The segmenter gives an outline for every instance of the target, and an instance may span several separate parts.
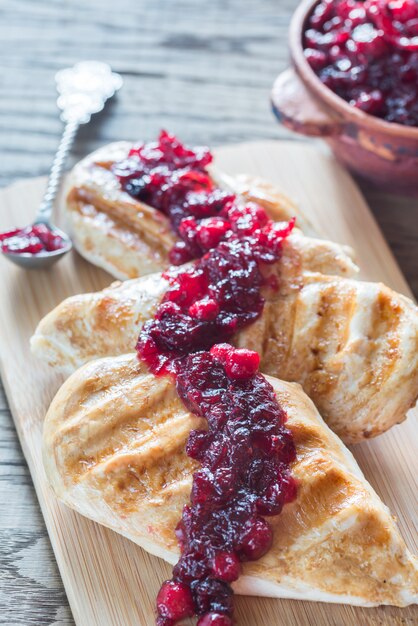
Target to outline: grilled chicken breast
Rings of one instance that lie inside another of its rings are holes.
[[[204,427],[204,420],[188,412],[179,398],[171,378],[152,376],[133,354],[91,362],[70,377],[53,400],[45,421],[43,457],[48,478],[58,498],[80,513],[124,535],[152,553],[172,563],[178,559],[178,548],[174,530],[191,490],[192,473],[198,465],[185,454],[185,443],[191,429]],[[298,456],[292,470],[298,482],[298,494],[295,501],[287,505],[279,516],[268,518],[274,529],[273,548],[259,561],[244,564],[243,575],[234,585],[237,593],[354,604],[366,606],[385,604],[403,606],[417,601],[418,579],[416,561],[406,548],[390,513],[367,482],[351,454],[325,424],[312,403],[297,385],[269,378],[280,402],[289,415],[287,425],[293,433]]]
[[[363,282],[307,271],[306,267],[329,267],[333,258],[326,249],[323,258],[312,243],[312,258],[303,235],[292,235],[284,246],[283,258],[271,271],[276,271],[281,286],[278,292],[266,288],[264,312],[256,322],[236,335],[233,342],[258,351],[261,357],[261,371],[285,380],[299,382],[314,402],[329,426],[346,442],[353,443],[378,435],[405,418],[407,410],[416,403],[418,392],[418,314],[416,306],[409,300],[381,284]],[[32,351],[51,364],[69,373],[87,361],[100,357],[123,354],[132,351],[143,323],[152,317],[169,283],[159,274],[111,285],[101,292],[71,297],[59,305],[41,321],[31,341]],[[298,237],[305,241],[300,254],[297,249]]]
[[[381,284],[344,279],[306,272],[298,288],[267,300],[261,318],[237,335],[235,344],[260,352],[262,372],[289,381],[298,382],[315,404],[328,425],[347,443],[356,443],[364,439],[377,436],[405,419],[407,411],[416,404],[418,396],[418,309],[412,301]]]
[[[169,265],[168,254],[177,239],[166,216],[150,206],[133,198],[121,189],[119,182],[110,169],[113,162],[125,159],[132,145],[126,142],[117,142],[100,149],[88,156],[76,165],[69,177],[67,182],[65,211],[69,230],[76,248],[87,260],[106,270],[116,278],[125,279],[137,277],[166,269]],[[313,234],[312,228],[294,204],[266,181],[248,176],[228,176],[211,168],[211,176],[218,186],[234,193],[244,202],[253,201],[263,206],[271,218],[277,221],[288,220],[296,215],[298,226],[308,234]],[[333,244],[335,253],[346,258],[347,271],[354,271],[354,265],[350,258],[354,254],[349,247]]]
[[[132,351],[142,324],[153,316],[156,308],[169,285],[160,273],[121,283],[116,283],[98,293],[77,295],[66,300],[53,310],[40,322],[31,341],[32,351],[53,365],[69,373],[87,361],[102,356],[121,354]],[[331,242],[305,237],[298,231],[292,233],[284,243],[282,259],[271,271],[276,273],[281,285],[281,292],[298,290],[302,273],[309,270],[328,274],[351,275],[357,271],[357,267],[341,247]]]

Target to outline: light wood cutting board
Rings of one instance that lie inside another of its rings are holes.
[[[154,622],[154,602],[160,583],[170,575],[170,568],[162,561],[149,555],[133,543],[73,512],[57,502],[46,481],[41,459],[41,433],[44,414],[62,379],[30,356],[28,341],[39,319],[68,295],[100,289],[110,283],[110,277],[73,254],[49,271],[25,272],[0,258],[0,343],[1,373],[24,453],[28,463],[77,626],[151,626]],[[230,174],[242,172],[261,175],[275,183],[299,204],[319,234],[353,246],[364,278],[382,281],[403,294],[411,294],[364,200],[349,176],[336,164],[330,155],[311,146],[287,142],[264,142],[222,148],[216,151],[217,165]],[[415,501],[417,490],[417,452],[413,450],[416,410],[411,412],[408,421],[375,440],[354,447],[353,451],[367,478],[398,519],[401,531],[410,549],[417,552],[417,523]],[[391,607],[364,609],[347,606],[296,601],[253,598],[237,598],[236,615],[239,626],[275,626],[410,625],[418,623],[418,607],[399,609]],[[44,178],[19,183],[0,192],[0,228],[29,223],[43,191]]]

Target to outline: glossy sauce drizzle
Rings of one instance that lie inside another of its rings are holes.
[[[200,469],[194,473],[190,504],[186,505],[176,531],[181,551],[180,560],[174,568],[172,579],[163,584],[157,598],[157,626],[171,626],[185,617],[199,615],[198,626],[228,626],[232,624],[233,607],[231,583],[239,577],[243,561],[260,559],[272,545],[272,529],[265,517],[279,514],[284,504],[294,499],[297,489],[289,467],[296,457],[292,434],[284,425],[286,417],[269,382],[258,372],[259,356],[255,351],[234,348],[226,342],[239,330],[259,317],[265,305],[261,289],[267,284],[262,269],[280,260],[283,240],[292,232],[294,223],[272,223],[262,207],[252,204],[241,206],[235,197],[216,188],[205,168],[212,158],[207,149],[191,150],[166,133],[162,133],[159,142],[138,147],[131,151],[128,161],[113,166],[125,190],[166,213],[182,241],[173,249],[172,258],[177,261],[199,257],[190,267],[168,272],[169,287],[152,320],[144,325],[137,343],[137,354],[155,374],[174,375],[178,393],[187,408],[207,421],[207,429],[190,432],[186,452],[200,463]]]

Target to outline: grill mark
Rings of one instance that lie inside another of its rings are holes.
[[[116,428],[109,424],[99,430],[92,441],[86,441],[81,444],[82,454],[77,458],[71,460],[71,464],[66,467],[67,471],[72,472],[76,480],[80,480],[83,474],[97,468],[103,464],[111,463],[114,456],[134,454],[140,451],[142,447],[147,446],[156,437],[163,437],[167,429],[179,428],[186,417],[189,423],[189,418],[186,413],[179,415],[176,419],[172,418],[172,407],[169,405],[156,411],[152,410],[153,415],[149,417],[142,415],[138,416],[138,411],[134,412],[129,418],[124,416],[124,424],[117,424]],[[158,413],[159,422],[155,424],[155,417]],[[69,436],[70,442],[72,438],[71,432]]]
[[[311,353],[314,358],[311,368],[306,377],[304,383],[307,393],[316,401],[321,397],[332,394],[338,384],[338,377],[341,369],[338,363],[338,354],[341,349],[341,334],[345,332],[344,323],[350,316],[352,309],[353,290],[350,290],[350,294],[342,293],[336,284],[332,283],[325,286],[321,293],[316,313],[317,323],[312,334]]]
[[[284,343],[287,344],[287,349],[283,359],[284,371],[284,378],[288,377],[287,368],[287,364],[290,359],[290,356],[292,352],[295,335],[296,322],[297,318],[299,299],[297,294],[295,298],[293,295],[290,299],[291,305],[288,315],[291,322],[288,327],[289,329],[289,333]],[[279,319],[277,321],[279,324]]]
[[[100,337],[104,332],[109,333],[112,338],[113,345],[118,346],[120,350],[129,344],[130,337],[128,333],[134,310],[134,299],[119,301],[111,294],[104,294],[96,300],[96,305],[90,316],[91,332],[94,336]],[[88,354],[95,356],[97,353],[97,346],[92,340],[91,333],[79,333],[73,332],[76,328],[74,321],[70,318],[65,325],[61,325],[60,329],[67,328],[72,331],[72,342],[81,347]]]
[[[122,191],[118,180],[111,172],[107,170],[107,181],[102,180],[103,169],[93,163],[89,168],[89,179],[83,181],[78,185],[74,185],[67,199],[71,202],[72,197],[85,203],[90,203],[99,210],[112,216],[141,234],[148,235],[156,238],[172,246],[173,237],[169,220],[165,215],[151,206],[137,199],[132,198]]]
[[[306,304],[303,298],[303,292],[310,289],[310,285],[305,285],[294,299],[292,309],[290,313],[291,325],[291,332],[288,341],[288,347],[285,359],[284,370],[277,373],[278,378],[282,377],[286,380],[299,382],[300,384],[305,385],[306,381],[310,374],[310,370],[308,367],[308,359],[302,358],[303,352],[298,345],[302,337],[305,346],[309,346],[312,340],[312,336],[315,336],[315,330],[310,327],[306,328],[304,322],[300,323],[306,315]],[[312,352],[308,356],[312,359]]]
[[[271,555],[267,555],[264,560],[267,566],[271,560],[275,560],[279,556],[285,556],[288,550],[293,551],[295,543],[305,536],[307,532],[319,533],[321,528],[357,501],[361,495],[366,493],[347,471],[338,465],[324,453],[312,451],[311,455],[305,457],[303,462],[297,462],[292,468],[297,481],[300,477],[297,500],[285,507],[281,514],[270,519],[274,530],[274,544]]]
[[[370,345],[375,346],[375,351],[384,355],[384,367],[378,370],[379,374],[379,379],[383,381],[389,378],[398,362],[398,350],[400,343],[400,327],[402,323],[402,309],[385,293],[380,291],[377,299],[373,308],[373,321],[371,327],[373,331],[371,338],[375,343]],[[377,358],[375,362],[380,363],[381,359]],[[371,360],[374,356],[371,350]]]
[[[56,441],[58,446],[65,446],[79,453],[67,457],[66,470],[78,479],[86,468],[90,469],[122,449],[131,441],[134,448],[148,430],[151,433],[163,427],[168,421],[173,422],[173,414],[187,415],[181,406],[174,389],[170,388],[169,381],[164,381],[159,385],[155,385],[151,375],[141,375],[128,382],[125,377],[120,384],[115,385],[113,381],[92,392],[87,392],[89,399],[87,406],[82,397],[77,404],[77,410],[70,415],[57,434]],[[106,421],[100,419],[103,415],[110,416]],[[88,429],[83,428],[86,418],[88,422]]]
[[[122,202],[118,204],[115,202],[101,202],[99,195],[95,196],[91,194],[79,194],[75,195],[75,188],[70,193],[67,206],[70,210],[75,211],[81,215],[92,220],[103,214],[113,223],[105,225],[109,232],[113,234],[116,238],[121,238],[124,233],[128,234],[132,244],[141,245],[142,250],[145,244],[150,250],[149,255],[154,258],[159,256],[166,263],[168,263],[168,253],[175,241],[175,237],[165,232],[166,225],[161,224],[150,232],[143,227],[147,225],[147,220],[143,218],[139,225],[130,220],[128,216],[122,215],[120,211],[113,210],[115,206],[123,207]],[[161,218],[165,217],[161,214]]]
[[[166,445],[161,446],[161,440],[155,441],[141,442],[140,448],[134,452],[119,455],[115,458],[104,461],[84,476],[83,480],[93,481],[94,486],[103,492],[110,507],[124,513],[137,511],[151,499],[168,500],[177,492],[183,493],[185,485],[184,480],[189,478],[197,467],[197,463],[188,457],[184,451],[185,445],[193,420],[188,416],[183,429],[177,428],[177,435],[175,440],[167,436],[164,440]],[[184,503],[188,500],[189,494],[184,493]]]
[[[275,333],[276,327],[276,320],[274,312],[272,303],[266,303],[265,308],[263,313],[265,322],[261,348],[261,366],[262,370],[268,372],[269,367],[268,365],[264,365],[265,361],[269,362],[268,355],[270,342],[274,342]],[[280,342],[277,342],[277,346],[280,346]]]
[[[298,462],[301,462],[315,450],[326,450],[330,437],[326,439],[324,437],[324,432],[316,425],[312,423],[307,424],[307,423],[293,418],[289,426],[292,432],[297,450],[297,456]]]

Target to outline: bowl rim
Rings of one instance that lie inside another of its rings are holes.
[[[352,106],[322,83],[305,58],[302,42],[305,24],[309,15],[320,0],[302,0],[294,12],[289,29],[289,42],[292,61],[296,70],[312,92],[330,108],[337,111],[342,117],[358,124],[365,125],[383,133],[405,138],[418,140],[418,128],[387,121],[364,112]]]

